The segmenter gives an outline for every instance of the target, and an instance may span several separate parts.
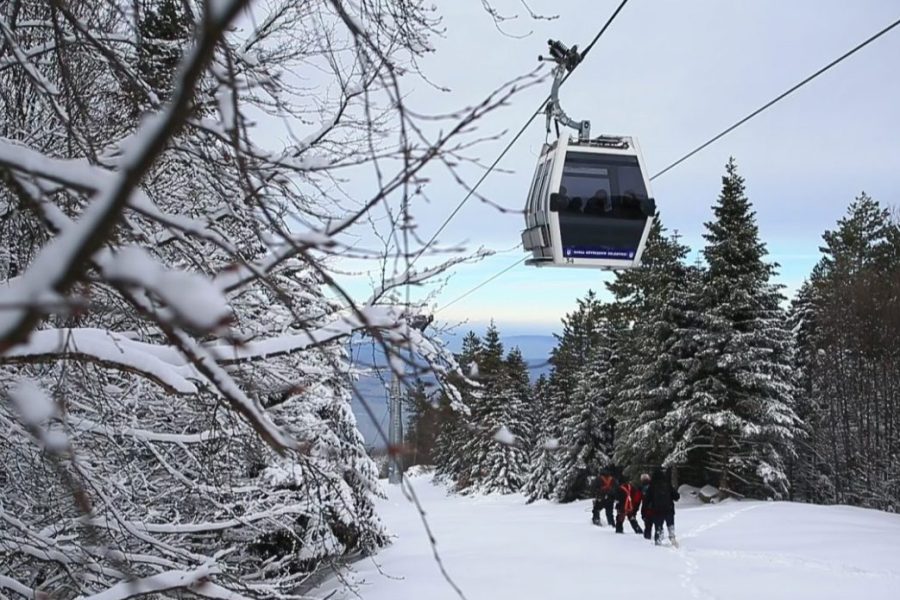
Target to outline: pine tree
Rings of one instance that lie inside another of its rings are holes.
[[[606,380],[600,381],[596,377],[607,376],[609,354],[595,355],[601,347],[608,353],[609,345],[601,330],[603,307],[592,290],[586,297],[578,300],[577,309],[563,318],[563,331],[550,359],[553,369],[541,399],[541,412],[544,423],[541,434],[543,441],[531,454],[531,471],[525,491],[530,500],[543,498],[560,497],[568,501],[584,494],[596,464],[609,450],[598,431],[607,402]],[[591,383],[602,387],[591,388]]]
[[[802,424],[803,434],[795,439],[796,453],[787,461],[788,473],[791,484],[791,499],[819,503],[824,503],[834,498],[833,472],[828,462],[822,460],[818,450],[821,445],[820,437],[826,415],[819,403],[813,374],[817,360],[815,348],[817,303],[814,288],[809,281],[805,281],[792,301],[789,316],[789,322],[796,351],[794,361],[797,383],[795,411]]]
[[[469,412],[464,414],[454,408],[446,396],[442,396],[440,403],[440,430],[437,436],[435,451],[435,472],[438,477],[450,483],[457,489],[462,490],[470,485],[471,458],[466,454],[464,446],[471,432],[470,422],[473,417],[473,407],[480,395],[480,389],[472,386],[469,382],[454,377],[453,383],[460,392]],[[482,351],[482,341],[475,333],[470,331],[463,340],[461,352],[456,358],[460,367],[469,379],[475,381],[480,377],[479,358]]]
[[[540,499],[550,499],[556,487],[558,469],[559,443],[558,419],[553,405],[550,401],[550,382],[543,373],[536,383],[531,411],[535,425],[534,432],[534,442],[528,457],[527,476],[522,490],[530,502]]]
[[[617,296],[617,304],[633,305],[640,317],[635,319],[631,328],[625,330],[619,335],[617,346],[623,359],[617,362],[616,374],[619,384],[616,388],[613,413],[616,419],[616,441],[615,460],[617,464],[644,468],[661,464],[674,448],[675,440],[666,418],[683,389],[685,377],[684,359],[691,356],[692,321],[696,312],[690,305],[691,293],[699,279],[699,271],[684,265],[687,247],[679,243],[676,237],[665,237],[663,227],[657,226],[651,232],[645,252],[646,262],[629,278],[634,282],[628,286],[611,286]]]
[[[513,401],[510,407],[509,429],[518,439],[522,449],[529,454],[535,443],[535,432],[537,425],[534,412],[534,391],[530,382],[528,366],[519,348],[515,347],[506,355],[506,369],[509,380],[510,395]]]
[[[690,375],[689,366],[696,349],[694,330],[697,314],[692,304],[700,279],[700,271],[687,267],[678,283],[673,283],[658,300],[659,304],[647,312],[645,320],[636,326],[634,336],[636,343],[631,365],[618,388],[614,414],[616,418],[616,446],[615,459],[617,464],[647,467],[664,464],[675,447],[676,435],[671,414],[676,404],[687,392],[685,385]]]
[[[649,232],[640,267],[616,272],[614,279],[605,285],[616,301],[608,307],[607,312],[615,322],[628,324],[642,322],[645,318],[646,311],[658,306],[659,299],[667,296],[669,287],[683,274],[683,263],[689,249],[679,242],[677,235],[667,237],[660,217],[658,214]]]
[[[526,455],[515,430],[522,431],[520,401],[517,395],[515,378],[510,375],[498,329],[492,322],[486,333],[477,361],[482,387],[472,406],[470,437],[462,448],[466,458],[471,461],[468,476],[471,491],[508,493],[518,491],[523,482]]]
[[[823,255],[812,276],[814,282],[826,278],[840,276],[849,277],[871,268],[890,270],[896,266],[898,257],[897,250],[897,223],[892,220],[890,211],[866,193],[862,193],[848,208],[848,216],[840,219],[834,231],[826,231],[822,236],[825,243],[820,249]]]
[[[407,410],[407,426],[404,433],[404,442],[409,454],[408,466],[415,465],[429,465],[433,464],[436,439],[439,429],[440,410],[430,400],[424,381],[418,380],[408,397]]]
[[[670,414],[671,426],[678,442],[666,462],[699,464],[709,474],[715,474],[720,488],[737,490],[744,493],[785,495],[788,487],[784,458],[791,453],[798,420],[793,410],[794,383],[792,369],[792,346],[779,287],[769,282],[776,267],[765,262],[765,245],[760,241],[754,214],[744,192],[744,182],[733,159],[727,163],[721,195],[714,209],[716,219],[706,224],[704,256],[708,266],[695,306],[697,310],[697,350],[688,365],[690,385]]]
[[[595,292],[589,290],[585,298],[577,300],[577,308],[562,319],[563,331],[557,336],[558,344],[552,351],[550,361],[552,367],[549,386],[549,401],[553,406],[553,411],[558,419],[563,419],[571,398],[575,393],[582,374],[582,368],[587,363],[599,337],[599,323],[604,317],[604,306],[598,299]]]
[[[559,460],[557,481],[553,496],[560,502],[568,502],[585,496],[590,490],[590,478],[595,476],[609,464],[613,449],[613,425],[609,412],[611,400],[610,361],[612,352],[610,339],[605,324],[598,323],[599,334],[594,336],[594,344],[589,353],[588,358],[579,371],[578,383],[567,407],[561,426],[561,438],[564,446]]]
[[[464,470],[464,463],[461,451],[461,443],[464,438],[465,427],[464,416],[454,409],[448,396],[443,393],[439,396],[438,407],[438,429],[435,440],[434,455],[435,477],[453,487],[457,486],[457,481],[460,475]]]

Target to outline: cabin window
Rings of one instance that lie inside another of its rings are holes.
[[[567,152],[560,187],[559,227],[563,256],[567,258],[589,258],[623,260],[634,260],[647,224],[648,196],[637,157],[579,152]]]

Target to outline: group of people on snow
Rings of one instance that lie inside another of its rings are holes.
[[[597,493],[593,503],[592,518],[593,525],[602,526],[601,513],[605,513],[607,524],[615,527],[616,533],[624,533],[624,524],[626,519],[636,534],[641,534],[648,540],[652,538],[657,545],[662,544],[664,523],[668,533],[668,537],[673,546],[677,546],[674,523],[675,502],[681,497],[671,484],[671,474],[660,467],[655,468],[651,474],[646,473],[640,474],[639,484],[634,484],[614,466],[608,466],[602,470],[596,482]],[[638,521],[639,513],[643,522],[643,528]]]

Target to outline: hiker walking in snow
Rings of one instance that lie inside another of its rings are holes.
[[[665,472],[658,466],[652,473],[647,499],[653,512],[654,536],[654,541],[657,545],[661,544],[663,532],[662,528],[664,522],[668,530],[669,538],[673,546],[677,546],[677,541],[675,536],[674,515],[675,511],[674,504],[681,497],[671,484],[671,477],[669,471]]]
[[[616,520],[616,533],[624,533],[623,526],[626,519],[628,520],[632,528],[636,534],[644,533],[637,521],[637,514],[642,502],[642,493],[639,487],[633,485],[626,480],[619,487],[617,491],[617,500],[616,507],[617,511]]]
[[[652,535],[653,527],[653,510],[650,505],[649,495],[651,476],[647,473],[643,473],[640,477],[640,488],[643,498],[643,502],[641,508],[641,513],[643,524],[643,534],[646,540],[650,540]]]
[[[618,486],[618,481],[614,470],[611,466],[603,469],[600,474],[597,485],[597,495],[593,502],[592,517],[592,523],[598,526],[602,525],[600,514],[604,510],[608,525],[614,526],[613,512],[616,490]]]

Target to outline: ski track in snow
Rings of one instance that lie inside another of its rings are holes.
[[[692,598],[699,600],[717,600],[717,597],[713,595],[696,584],[695,577],[699,570],[699,566],[697,562],[688,551],[682,548],[676,550],[683,561],[685,565],[685,569],[680,578],[681,586],[691,594]]]
[[[728,522],[732,520],[741,514],[760,508],[766,504],[755,504],[730,512],[715,520],[695,528],[684,536],[682,537],[685,539],[689,539],[694,538],[705,532]]]
[[[838,572],[844,575],[896,579],[900,578],[900,573],[887,570],[870,570],[800,557],[792,554],[764,552],[753,552],[733,550],[718,550],[688,549],[683,546],[675,550],[684,563],[684,570],[680,578],[682,587],[698,600],[721,600],[716,596],[696,583],[696,577],[699,571],[699,564],[696,557],[711,557],[742,561],[756,561],[793,570],[798,569],[828,573]],[[730,512],[717,519],[696,527],[684,536],[683,539],[696,538],[706,532],[729,522],[742,514],[762,508],[767,504],[756,504]]]
[[[693,551],[682,546],[675,550],[684,563],[684,570],[680,577],[681,586],[686,590],[697,600],[718,600],[718,597],[698,585],[695,578],[699,570],[699,564],[693,555]],[[728,522],[742,514],[759,508],[764,505],[758,504],[736,510],[708,523],[695,528],[681,538],[684,539],[692,539],[703,533]]]
[[[831,573],[838,572],[842,574],[867,577],[873,577],[895,579],[900,579],[900,573],[886,570],[869,570],[799,557],[791,554],[720,550],[696,550],[692,552],[697,556],[723,558],[744,561],[758,561],[778,566]]]

